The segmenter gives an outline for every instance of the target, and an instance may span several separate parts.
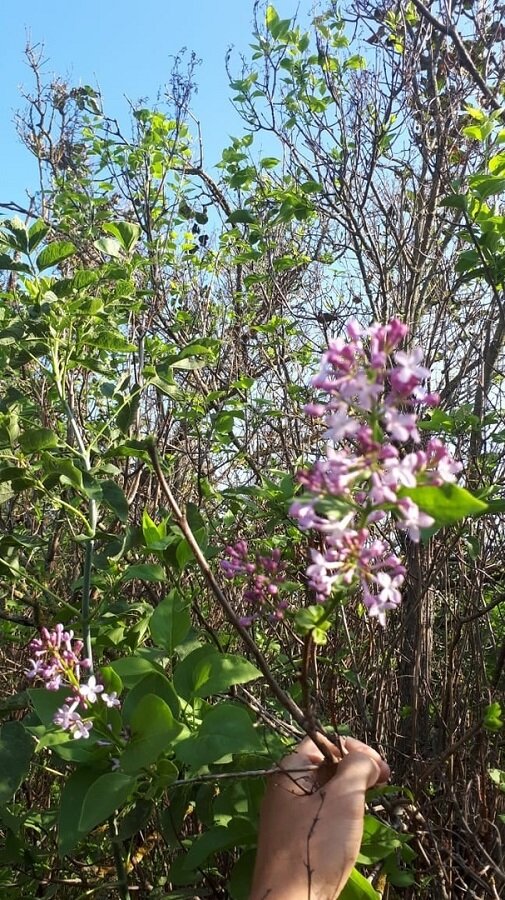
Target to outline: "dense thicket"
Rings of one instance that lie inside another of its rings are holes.
[[[132,105],[129,125],[107,117],[105,101],[94,89],[47,77],[35,47],[27,50],[35,84],[18,119],[19,134],[39,165],[40,185],[27,204],[5,201],[0,240],[0,541],[2,666],[1,827],[0,885],[4,897],[247,896],[262,779],[240,777],[239,771],[268,768],[306,723],[347,730],[386,753],[396,785],[375,801],[367,826],[361,871],[368,875],[345,896],[397,898],[499,897],[504,883],[500,697],[505,659],[503,554],[503,379],[505,216],[503,3],[370,3],[358,0],[320,11],[309,23],[281,20],[272,7],[258,8],[250,61],[228,60],[232,98],[244,126],[212,172],[203,165],[202,135],[190,112],[195,60],[178,60],[162,101],[152,107]],[[388,535],[406,559],[408,576],[402,604],[383,629],[366,617],[354,591],[339,605],[322,636],[293,614],[314,602],[303,576],[311,540],[288,515],[297,470],[321,454],[322,429],[303,413],[322,350],[352,316],[362,325],[399,318],[408,324],[410,345],[422,345],[442,406],[422,414],[422,441],[440,435],[465,467],[458,481],[488,505],[484,516],[447,518],[419,545],[389,523]],[[94,741],[73,741],[52,726],[58,697],[26,680],[27,645],[39,628],[60,622],[82,636],[109,691],[123,692],[123,720],[107,722],[134,743],[119,772],[111,772],[110,751]],[[247,613],[242,584],[225,581],[219,563],[227,543],[246,538],[253,553],[281,552],[289,614],[244,628],[236,618]]]

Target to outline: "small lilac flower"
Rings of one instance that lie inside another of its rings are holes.
[[[109,709],[110,708],[118,707],[121,705],[117,694],[115,691],[110,693],[103,692],[101,695],[101,699]]]
[[[234,545],[230,545],[225,548],[228,558],[221,560],[220,564],[226,578],[245,580],[243,595],[244,602],[253,609],[251,614],[244,615],[239,620],[243,627],[248,627],[264,612],[270,611],[275,602],[274,612],[270,614],[270,618],[279,619],[283,617],[285,606],[283,601],[279,599],[279,586],[285,579],[284,566],[281,560],[281,554],[279,549],[275,548],[266,553],[258,554],[254,557],[249,556],[249,549],[246,541],[239,541]]]
[[[96,702],[99,694],[101,694],[104,690],[103,685],[97,683],[95,676],[91,675],[88,681],[87,685],[80,685],[78,693],[81,700],[82,700],[86,703],[92,704]]]
[[[395,352],[394,359],[398,366],[390,371],[389,376],[393,389],[399,394],[403,396],[408,395],[430,375],[429,370],[419,364],[422,360],[424,355],[421,348],[414,348],[411,353],[406,353],[401,351]]]
[[[432,526],[435,522],[434,518],[423,512],[419,508],[410,498],[403,498],[398,501],[397,507],[402,519],[398,520],[398,527],[408,532],[410,538],[415,542],[419,542],[420,538],[420,529]]]
[[[83,720],[78,713],[73,713],[71,721],[70,730],[75,740],[81,739],[89,739],[89,734],[93,726],[92,720]]]
[[[78,701],[77,701],[71,705],[65,704],[57,710],[53,717],[53,722],[64,730],[70,730],[72,723],[74,714]]]
[[[386,430],[393,440],[404,443],[412,439],[416,444],[421,440],[416,426],[417,416],[412,413],[405,414],[393,409],[388,409],[385,413],[385,426]]]

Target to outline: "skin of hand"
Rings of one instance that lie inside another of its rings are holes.
[[[344,759],[337,747],[321,736],[320,741],[326,746],[335,764],[328,763],[310,738],[304,739],[297,749],[279,763],[284,772],[312,765],[319,767],[307,773],[277,774],[270,776],[261,810],[259,837],[251,900],[335,900],[345,885],[358,855],[362,837],[366,790],[390,779],[390,769],[378,753],[358,740],[346,738]]]

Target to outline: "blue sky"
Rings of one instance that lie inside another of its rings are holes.
[[[171,66],[171,59],[183,46],[203,60],[195,76],[200,86],[191,110],[201,121],[208,169],[216,163],[229,134],[239,134],[241,129],[231,105],[224,60],[229,46],[234,46],[233,60],[238,73],[241,53],[248,54],[248,45],[251,41],[253,0],[88,0],[80,3],[64,0],[17,0],[0,3],[0,32],[4,35],[2,51],[2,74],[0,84],[0,202],[24,202],[26,189],[36,185],[36,165],[18,139],[12,119],[16,110],[24,105],[18,87],[32,88],[32,84],[23,53],[28,36],[32,43],[44,42],[47,70],[67,78],[72,85],[87,84],[100,87],[107,113],[128,123],[126,95],[134,101],[142,97],[155,99],[157,91],[167,81]],[[277,0],[274,4],[281,17],[292,17],[298,6],[309,9],[309,0]]]

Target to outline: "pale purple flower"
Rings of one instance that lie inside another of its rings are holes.
[[[423,351],[418,346],[407,352],[399,349],[408,332],[407,326],[396,318],[383,325],[375,324],[365,329],[353,320],[346,327],[347,338],[332,338],[322,358],[319,372],[313,380],[314,387],[330,395],[325,405],[320,398],[305,408],[312,416],[324,416],[326,425],[325,438],[329,441],[325,457],[296,475],[304,493],[292,503],[290,512],[302,530],[314,529],[321,535],[323,548],[311,551],[311,563],[307,570],[308,584],[315,591],[317,602],[325,602],[337,585],[348,586],[356,581],[361,584],[363,602],[369,614],[385,624],[385,611],[399,606],[405,569],[386,540],[375,540],[368,530],[392,513],[398,527],[418,542],[422,530],[435,521],[410,498],[401,496],[406,489],[454,481],[461,468],[438,439],[429,440],[425,448],[405,454],[400,447],[409,442],[420,444],[417,409],[419,405],[436,407],[440,397],[427,391],[423,384],[431,373],[422,365]]]
[[[99,694],[101,694],[104,690],[104,686],[98,683],[94,675],[90,676],[86,685],[81,684],[78,691],[80,699],[84,701],[85,704],[92,704],[96,702]]]
[[[326,421],[328,428],[324,434],[324,438],[332,440],[337,443],[341,441],[345,438],[354,435],[360,427],[359,421],[349,416],[349,411],[347,406],[342,403],[333,411],[327,416]]]
[[[421,511],[417,505],[410,498],[406,497],[398,500],[397,507],[401,517],[398,522],[398,527],[403,530],[406,530],[411,540],[417,543],[420,539],[420,529],[427,528],[433,525],[436,520],[429,515]]]
[[[346,330],[349,337],[353,342],[357,342],[362,335],[364,330],[355,319],[352,319],[347,322],[346,326]]]
[[[108,708],[120,707],[120,701],[118,697],[117,692],[114,691],[109,694],[105,692],[102,693],[100,698],[105,704]]]
[[[383,628],[386,624],[386,618],[385,614],[387,610],[396,608],[401,600],[401,595],[399,601],[397,602],[390,600],[384,601],[379,594],[375,594],[371,593],[366,585],[363,586],[363,602],[370,617],[376,617]]]
[[[71,733],[76,740],[81,739],[88,739],[90,731],[92,730],[93,724],[91,720],[83,720],[78,713],[73,713],[70,728]]]
[[[56,711],[53,717],[53,723],[57,725],[64,730],[70,730],[74,718],[75,710],[79,701],[77,700],[70,705],[66,703]]]
[[[403,575],[396,575],[392,577],[390,574],[384,571],[379,571],[374,579],[379,590],[379,598],[382,604],[390,603],[394,606],[398,606],[401,601],[401,594],[399,590],[404,580]]]
[[[326,406],[321,403],[310,403],[303,406],[303,411],[308,415],[315,417],[320,417],[324,415],[326,411]]]
[[[239,578],[243,580],[244,588],[242,596],[245,603],[252,608],[252,614],[243,616],[239,620],[242,627],[249,627],[260,615],[267,613],[270,619],[277,620],[283,618],[287,603],[279,597],[279,587],[285,579],[284,564],[281,559],[281,554],[279,548],[274,548],[265,553],[257,553],[254,557],[249,555],[249,549],[246,541],[237,541],[234,545],[230,545],[225,548],[228,558],[221,560],[221,566],[227,578],[234,579]]]
[[[399,413],[396,409],[390,408],[385,411],[384,418],[386,430],[393,440],[404,443],[412,439],[416,444],[421,440],[417,428],[417,416],[413,413]]]
[[[430,374],[429,370],[420,365],[424,355],[422,348],[416,347],[409,353],[398,351],[394,354],[394,359],[397,366],[389,371],[389,379],[394,390],[399,394],[403,396],[407,396],[425,380]]]
[[[46,672],[46,667],[43,661],[39,659],[29,659],[27,664],[31,667],[24,670],[24,673],[27,678],[31,680],[39,677],[43,679]]]
[[[456,475],[462,470],[462,464],[454,460],[441,440],[437,438],[431,438],[427,445],[427,465],[436,471],[439,478],[439,482],[446,482],[450,483],[456,481]]]

